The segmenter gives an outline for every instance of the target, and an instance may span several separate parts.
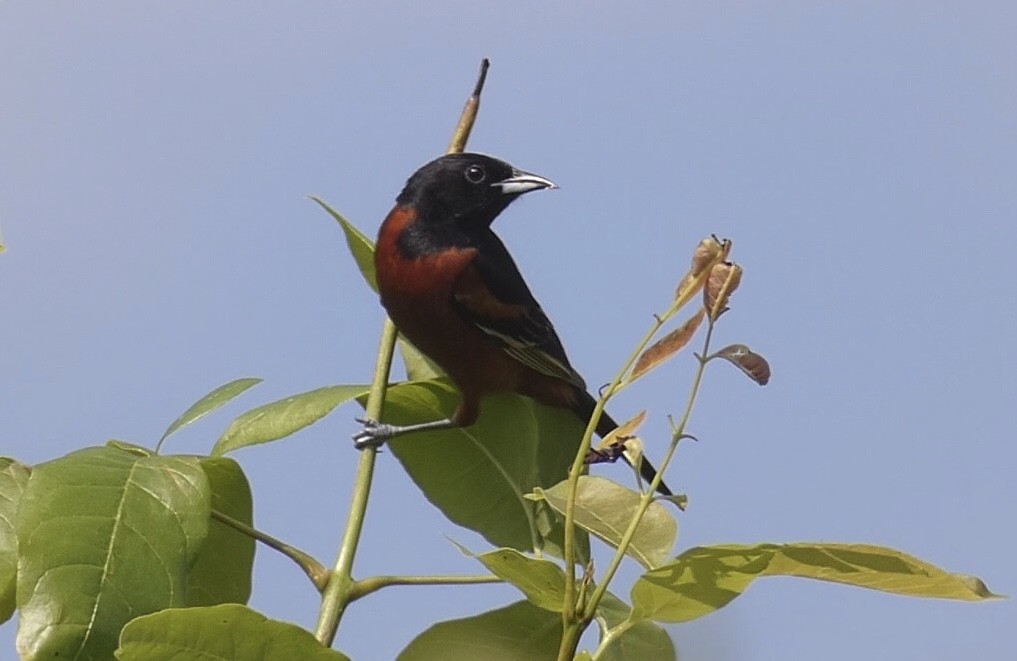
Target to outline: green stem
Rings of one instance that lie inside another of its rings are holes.
[[[699,290],[709,274],[708,267],[670,307],[663,315],[656,316],[649,329],[630,354],[611,382],[604,390],[598,401],[584,434],[569,472],[565,510],[565,525],[563,551],[565,566],[565,599],[563,618],[566,626],[576,619],[575,607],[576,599],[574,564],[575,553],[574,538],[575,504],[579,478],[583,467],[592,436],[609,399],[621,389],[623,380],[637,360],[659,331]],[[650,494],[662,478],[666,464],[662,464]]]
[[[456,585],[502,583],[503,579],[490,574],[486,575],[405,576],[392,575],[386,576],[376,576],[356,581],[352,584],[349,594],[349,602],[354,601],[386,587],[405,585]]]
[[[690,390],[685,408],[678,424],[672,432],[672,439],[661,463],[658,473],[642,495],[636,510],[600,582],[589,599],[586,612],[590,614],[594,613],[609,585],[620,565],[642,519],[646,510],[654,499],[654,494],[666,469],[671,461],[692,412],[701,384],[707,361],[700,357]],[[713,321],[709,321],[703,347],[703,356],[708,354],[714,326]]]
[[[214,509],[210,511],[212,518],[235,530],[256,540],[281,553],[292,560],[302,569],[319,591],[323,589],[328,580],[329,573],[327,568],[310,555],[244,523]]]
[[[323,593],[322,602],[315,630],[315,638],[325,646],[331,646],[346,608],[351,601],[355,582],[352,576],[352,568],[362,529],[372,481],[377,448],[369,447],[360,452],[352,498],[345,528],[334,568]],[[397,330],[391,320],[385,319],[375,372],[365,410],[366,416],[371,419],[380,420],[397,336]],[[477,82],[461,114],[448,149],[448,153],[462,152],[472,130],[479,108],[480,98],[486,78],[489,61],[485,58],[482,62]]]
[[[316,638],[325,646],[331,646],[346,607],[350,602],[350,591],[353,584],[352,567],[361,533],[369,496],[377,452],[377,448],[369,446],[359,453],[358,466],[346,525],[333,571],[323,594],[321,607],[315,631]],[[367,418],[380,419],[397,335],[394,324],[386,318],[383,330],[374,377],[365,409]]]
[[[590,621],[610,578],[606,579],[598,585],[591,600],[582,605],[578,603],[576,592],[576,579],[574,571],[575,545],[575,510],[579,479],[592,436],[608,401],[619,388],[624,378],[660,329],[692,296],[676,299],[665,315],[655,317],[654,322],[629,356],[599,399],[586,429],[569,473],[565,509],[564,551],[565,573],[565,601],[562,615],[563,621],[563,637],[558,656],[559,661],[567,661],[573,658],[580,636]],[[654,491],[662,479],[667,464],[666,459],[642,500],[639,513],[633,522],[638,522]]]
[[[630,620],[626,620],[609,629],[601,639],[597,648],[592,655],[595,660],[600,659],[611,644],[636,623]]]
[[[558,660],[565,661],[573,657],[580,635],[591,620],[633,537],[636,529],[650,503],[672,457],[681,434],[675,434],[657,474],[642,497],[636,512],[609,566],[607,573],[587,602],[577,606],[575,567],[575,507],[580,475],[592,436],[606,405],[610,398],[624,387],[626,377],[640,356],[662,327],[701,290],[709,275],[712,266],[726,257],[727,250],[717,253],[709,264],[701,265],[698,274],[681,290],[665,314],[655,317],[654,322],[600,397],[588,424],[569,473],[565,509],[564,551],[565,571],[565,591],[562,617],[564,634]],[[704,364],[700,362],[699,372],[694,382],[694,389],[698,390]]]
[[[588,623],[587,621],[579,621],[565,625],[557,657],[557,661],[573,661],[580,639]]]
[[[664,322],[663,318],[657,318],[651,328],[630,355],[623,367],[604,391],[597,403],[569,471],[565,511],[564,551],[565,573],[565,601],[563,615],[566,628],[576,621],[576,579],[574,570],[575,558],[575,549],[574,528],[576,496],[579,478],[582,471],[593,434],[608,401],[624,376]]]

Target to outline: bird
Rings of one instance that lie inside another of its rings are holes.
[[[374,263],[381,303],[400,333],[446,372],[460,394],[460,403],[450,418],[399,426],[359,418],[364,427],[353,435],[355,447],[380,446],[391,438],[413,432],[468,427],[478,420],[482,398],[495,393],[514,392],[550,406],[570,410],[587,425],[597,404],[579,373],[571,365],[556,330],[527,285],[507,248],[490,227],[499,214],[524,193],[558,188],[550,179],[516,168],[500,159],[477,153],[446,154],[420,167],[408,180],[381,225],[375,246]],[[589,463],[627,458],[619,447],[590,451]],[[601,415],[595,431],[602,438],[619,426],[606,412]],[[642,479],[651,482],[657,470],[645,459],[639,462]],[[664,496],[674,495],[662,480],[657,491]]]

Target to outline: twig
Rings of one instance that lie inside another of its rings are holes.
[[[375,447],[368,447],[361,451],[346,525],[334,568],[324,591],[315,634],[318,641],[327,646],[331,646],[346,608],[353,599],[352,594],[356,584],[352,577],[352,567],[359,542],[368,501],[377,451]],[[381,418],[390,368],[392,362],[397,332],[391,320],[386,319],[382,333],[374,377],[365,409],[368,418],[377,420]],[[473,91],[463,110],[448,149],[448,153],[462,152],[475,122],[489,63],[486,57],[482,62],[479,76]]]
[[[214,509],[211,512],[211,516],[225,525],[247,536],[252,538],[281,553],[295,562],[304,572],[319,591],[323,590],[328,580],[329,572],[327,568],[310,555],[244,523]]]

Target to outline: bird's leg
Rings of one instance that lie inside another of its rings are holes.
[[[356,418],[364,427],[352,436],[355,449],[363,449],[367,447],[379,447],[392,438],[413,432],[441,430],[459,427],[458,423],[452,419],[444,419],[423,423],[402,426],[383,423],[369,418]]]
[[[368,418],[356,418],[364,426],[361,430],[353,435],[354,448],[363,449],[367,447],[379,447],[391,438],[414,432],[443,430],[469,426],[475,423],[479,415],[479,397],[471,390],[462,389],[463,395],[459,405],[451,417],[434,421],[403,426],[387,424]]]

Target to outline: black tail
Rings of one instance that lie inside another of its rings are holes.
[[[592,416],[596,405],[596,400],[588,393],[584,391],[579,395],[579,400],[573,410],[583,422],[588,422]],[[597,435],[603,438],[620,425],[605,411],[601,416],[596,429]],[[657,477],[657,471],[644,454],[640,463],[640,473],[643,479],[648,484]],[[674,494],[661,479],[656,492],[666,496],[670,496]],[[624,454],[619,454],[626,462],[632,464]]]

